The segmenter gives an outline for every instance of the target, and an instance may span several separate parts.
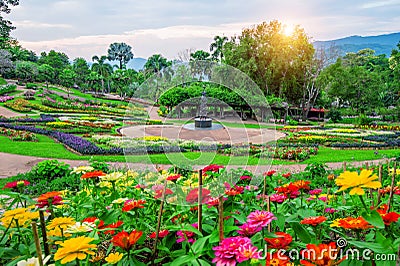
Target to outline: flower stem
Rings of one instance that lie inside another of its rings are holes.
[[[362,204],[367,212],[369,211],[363,198],[360,194],[359,197],[361,201]]]

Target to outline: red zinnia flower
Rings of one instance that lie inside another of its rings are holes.
[[[49,206],[51,201],[51,205],[61,205],[62,203],[61,193],[57,191],[51,191],[53,192],[49,192],[45,193],[38,197],[38,204],[35,204],[40,208],[42,208],[46,206]]]
[[[104,221],[103,221],[96,217],[87,217],[89,218],[84,218],[86,219],[82,220],[82,224],[84,222],[96,223],[96,221],[100,221],[98,223],[98,228],[101,229],[104,225]]]
[[[177,175],[172,175],[167,177],[167,180],[170,181],[175,182],[182,176],[179,174],[175,174]]]
[[[252,178],[252,177],[248,175],[244,175],[240,177],[240,180],[251,180]]]
[[[268,247],[268,248],[279,249],[286,249],[288,246],[292,241],[292,236],[289,234],[282,232],[276,232],[275,234],[279,237],[273,238],[265,238],[266,243],[267,241]]]
[[[272,171],[265,172],[264,175],[270,177],[276,173],[276,171],[274,170],[270,170]]]
[[[316,226],[327,220],[328,219],[324,216],[314,216],[316,217],[311,217],[305,218],[299,223],[304,224],[308,224],[314,226]]]
[[[112,238],[111,242],[116,246],[118,246],[127,251],[130,250],[131,247],[136,244],[136,242],[140,239],[142,235],[142,231],[138,231],[134,230],[129,234],[125,231],[123,231],[117,234]]]
[[[386,204],[384,204],[378,208],[377,211],[381,216],[385,224],[385,225],[389,225],[393,222],[398,222],[396,221],[400,218],[400,214],[399,214],[395,212],[387,212],[388,210],[388,205]]]
[[[169,233],[169,231],[167,230],[160,230],[159,233],[158,237],[161,238],[162,238],[166,237]],[[154,239],[155,237],[156,239],[156,232],[152,232],[154,233],[151,233],[149,237]]]
[[[88,172],[82,175],[81,178],[83,179],[87,179],[96,178],[101,176],[105,176],[106,174],[104,172],[100,171],[91,171],[93,172]]]
[[[162,198],[163,189],[158,189],[160,190],[156,190],[156,193],[154,197],[156,199]],[[172,190],[167,188],[165,192],[165,195],[169,195],[173,194],[173,191]]]
[[[194,188],[196,189],[191,190],[187,196],[186,197],[186,201],[189,203],[194,203],[198,202],[199,194],[199,188]],[[210,198],[210,190],[203,188],[202,189],[202,202],[203,204],[207,203]]]
[[[116,222],[111,224],[104,227],[105,228],[115,229],[121,226],[123,223],[122,221],[118,221]],[[115,234],[115,230],[108,230],[103,232],[106,234],[110,234],[113,235]]]
[[[291,174],[289,171],[288,173],[282,174],[282,177],[287,178],[288,178],[292,175]]]
[[[302,189],[307,190],[311,189],[310,188],[309,185],[311,182],[309,181],[299,180],[292,183],[292,185],[296,187],[297,187],[298,190]]]
[[[126,212],[131,210],[135,208],[144,208],[143,204],[147,203],[146,202],[146,200],[127,200],[126,202],[125,200],[124,207],[123,206],[122,211]]]
[[[2,188],[4,189],[9,188],[14,189],[14,188],[26,186],[30,184],[30,182],[26,180],[22,180],[18,181],[9,182]]]
[[[206,172],[219,172],[219,169],[223,169],[225,167],[223,166],[218,165],[214,164],[211,164],[211,165],[204,167],[202,171],[203,171],[203,175],[207,176],[205,175],[207,175]]]

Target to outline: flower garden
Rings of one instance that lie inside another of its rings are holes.
[[[52,161],[45,161],[33,169],[31,173],[6,184],[2,192],[10,198],[1,200],[5,210],[0,219],[1,243],[5,248],[0,250],[0,264],[5,265],[38,265],[39,257],[49,264],[62,265],[329,265],[396,265],[396,257],[400,244],[400,194],[399,171],[393,163],[359,169],[344,166],[342,170],[328,171],[324,165],[310,165],[305,171],[298,173],[281,173],[269,171],[260,176],[241,170],[227,171],[224,166],[210,165],[199,171],[191,171],[174,167],[157,172],[111,171],[107,164],[96,162],[72,169],[67,165]],[[38,181],[43,175],[49,183],[45,186],[35,189]]]

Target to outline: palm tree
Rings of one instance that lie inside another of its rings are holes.
[[[115,60],[119,61],[119,69],[122,69],[124,64],[127,64],[133,57],[132,49],[131,46],[130,46],[125,43],[115,43],[111,44],[108,50],[108,59],[111,60]]]
[[[212,54],[213,59],[217,60],[219,59],[221,62],[223,58],[223,52],[222,52],[224,44],[228,41],[228,38],[226,36],[220,37],[221,36],[216,36],[214,37],[214,41],[210,46],[210,52],[214,52]]]
[[[104,55],[99,58],[99,57],[95,55],[95,56],[92,57],[92,61],[96,63],[93,63],[91,69],[91,70],[97,73],[101,76],[101,80],[102,88],[103,94],[104,92],[104,79],[108,80],[109,82],[109,78],[113,72],[113,68],[110,64],[105,62],[107,60],[107,56]]]
[[[148,58],[148,59],[145,65],[144,66],[145,71],[148,72],[157,74],[158,77],[160,73],[164,68],[171,66],[171,62],[169,61],[160,54],[155,54]]]

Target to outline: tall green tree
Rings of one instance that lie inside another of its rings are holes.
[[[70,66],[70,64],[68,56],[64,53],[60,52],[56,52],[55,50],[51,50],[48,54],[46,52],[42,52],[40,58],[38,59],[38,63],[41,64],[47,64],[54,68],[55,76],[55,82],[59,84],[60,82],[60,75],[64,69]]]
[[[228,41],[228,38],[226,36],[220,37],[221,36],[216,36],[214,37],[214,41],[210,46],[210,52],[212,52],[212,58],[215,60],[219,60],[221,63],[224,57],[223,52],[223,48],[224,44]]]
[[[300,26],[295,27],[294,32],[289,36],[285,34],[283,25],[277,21],[273,21],[269,23],[264,22],[251,28],[244,29],[240,36],[233,38],[224,45],[223,52],[226,63],[241,70],[254,80],[266,95],[274,95],[282,98],[286,98],[291,103],[299,104],[302,98],[302,91],[306,66],[310,64],[314,54],[314,49],[309,37]]]
[[[75,58],[72,65],[72,70],[74,71],[76,78],[75,77],[75,82],[78,86],[82,87],[82,86],[86,81],[87,76],[90,74],[89,66],[85,59],[83,58]]]
[[[153,73],[157,75],[164,69],[170,66],[171,64],[173,64],[160,54],[155,54],[150,57],[147,60],[144,66],[145,72],[154,74]]]
[[[132,58],[133,60],[133,55],[131,46],[130,46],[125,43],[114,43],[112,44],[111,44],[108,50],[108,59],[111,60],[115,60],[119,61],[119,69],[122,69],[124,64],[125,66]]]
[[[109,81],[113,70],[112,66],[108,63],[106,63],[107,58],[108,57],[104,55],[100,57],[96,56],[91,57],[93,62],[94,62],[91,67],[91,70],[99,74],[101,79],[101,85],[103,93],[104,93],[104,87],[105,81],[107,81],[108,87],[109,90]]]
[[[11,31],[15,29],[14,25],[13,27],[11,21],[4,19],[4,14],[9,14],[11,10],[10,6],[15,6],[19,4],[19,0],[0,0],[0,49],[8,48],[10,44],[11,39],[10,35]]]
[[[206,61],[204,60],[208,60],[212,59],[210,57],[210,53],[207,52],[203,50],[199,50],[195,51],[196,52],[190,54],[190,60],[192,61],[199,60]]]
[[[25,61],[19,61],[17,62],[16,63],[16,67],[15,69],[16,77],[24,82],[30,81],[34,81],[36,78],[38,74],[38,68],[36,63]]]
[[[68,88],[70,88],[74,85],[76,77],[76,76],[75,72],[71,69],[69,68],[65,68],[60,75],[60,81],[62,85]]]
[[[38,66],[38,78],[40,81],[44,81],[46,84],[47,89],[50,82],[54,82],[54,77],[55,73],[54,68],[47,64],[43,64]]]

